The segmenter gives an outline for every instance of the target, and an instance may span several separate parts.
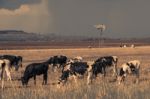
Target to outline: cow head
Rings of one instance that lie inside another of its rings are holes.
[[[22,67],[22,57],[20,56],[16,56],[15,59],[15,61],[13,65],[14,65],[16,71],[18,71],[19,67]]]
[[[136,68],[135,67],[131,62],[129,66],[131,70],[131,72],[135,72]]]
[[[70,65],[75,62],[73,61],[75,60],[69,59],[65,65],[64,71],[65,70],[69,70],[70,69]]]
[[[63,71],[62,75],[60,77],[58,84],[62,83],[63,82],[67,81],[67,80],[69,76],[69,72],[71,71],[67,70],[65,71]]]
[[[53,62],[53,57],[50,57],[47,61],[47,62],[50,66]]]
[[[28,79],[24,78],[26,77],[21,77],[22,84],[23,86],[28,84]]]
[[[125,72],[122,67],[121,69],[120,67],[118,78],[117,76],[117,80],[119,81],[119,84],[124,80],[125,76]]]

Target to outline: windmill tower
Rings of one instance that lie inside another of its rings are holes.
[[[99,42],[98,45],[99,43],[98,47],[100,48],[102,45],[102,38],[103,32],[106,28],[107,27],[103,24],[97,24],[99,25],[94,25],[95,28],[99,31],[100,31],[99,38]]]

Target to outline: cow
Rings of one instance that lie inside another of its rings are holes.
[[[42,62],[44,63],[33,63],[28,65],[25,70],[23,77],[21,77],[22,84],[23,86],[26,85],[27,87],[29,80],[29,79],[33,77],[34,79],[34,84],[36,84],[36,76],[39,75],[43,74],[43,83],[41,84],[47,84],[48,72],[48,70],[49,66],[47,62]]]
[[[77,82],[76,77],[77,79],[77,75],[79,75],[83,76],[86,72],[89,66],[88,66],[87,62],[75,62],[71,63],[68,63],[67,66],[66,65],[64,71],[63,71],[61,76],[60,77],[60,78],[58,82],[58,84],[63,83],[64,85],[66,81],[67,83],[68,78],[72,76],[73,76],[73,77],[75,81],[76,82]]]
[[[105,73],[106,73],[105,69],[106,67],[104,63],[102,62],[93,62],[95,61],[91,62],[89,66],[88,71],[87,84],[90,84],[92,82],[93,78],[96,78],[99,73],[103,74],[104,72],[104,76],[105,78]]]
[[[8,80],[12,81],[11,80],[10,69],[11,68],[10,63],[11,63],[10,60],[6,59],[0,59],[0,75],[2,82],[1,88],[3,89],[4,87],[4,74],[6,71],[7,79]],[[12,83],[12,82],[11,81],[11,83]]]
[[[106,72],[106,68],[111,67],[113,67],[113,71],[116,78],[117,78],[117,74],[118,76],[117,71],[117,67],[118,57],[116,56],[106,56],[98,58],[96,61],[90,63],[89,67],[90,65],[90,68],[88,70],[87,84],[91,84],[89,83],[92,82],[93,78],[96,78],[99,73],[103,74],[105,78]]]
[[[126,63],[122,64],[121,69],[120,67],[118,78],[119,83],[120,85],[122,81],[123,82],[127,75],[127,74],[131,74],[136,75],[136,83],[140,82],[139,81],[139,77],[140,65],[140,61],[138,60],[134,60],[130,61]]]
[[[98,58],[95,62],[97,65],[96,67],[95,65],[96,69],[99,63],[99,67],[100,65],[103,70],[104,75],[104,77],[106,73],[105,68],[109,67],[113,67],[113,73],[114,71],[113,76],[114,74],[117,78],[117,67],[118,57],[116,56],[106,56]],[[97,72],[98,72],[98,71],[97,70]],[[100,70],[100,72],[101,72],[101,71]]]
[[[133,44],[131,44],[131,48],[135,48],[135,45]]]
[[[52,65],[52,70],[53,72],[55,67],[58,68],[62,68],[62,72],[64,68],[64,66],[67,62],[67,57],[62,55],[59,56],[55,56],[49,58],[51,59],[48,59],[47,63],[48,61],[49,65]]]
[[[14,69],[15,68],[16,71],[18,71],[19,67],[22,67],[22,60],[23,60],[22,56],[8,55],[2,55],[1,57],[0,55],[0,59],[8,59],[10,62],[10,67],[11,65]]]

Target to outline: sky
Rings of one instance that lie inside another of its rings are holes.
[[[83,36],[96,37],[98,36],[100,31],[99,31],[93,26],[99,24],[105,24],[106,26],[106,30],[102,32],[104,37],[121,38],[132,38],[132,37],[136,38],[146,37],[150,37],[150,10],[149,12],[150,6],[150,0],[0,0],[0,30],[22,30],[27,32],[38,33],[44,34],[51,33],[59,35],[72,35]]]

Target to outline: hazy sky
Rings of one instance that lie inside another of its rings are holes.
[[[123,37],[150,37],[150,0],[0,0],[0,29],[3,30],[8,29],[19,30],[23,30],[28,32],[47,33],[54,33],[62,35],[77,35],[86,36],[84,35],[93,36],[98,36],[98,32],[93,26],[96,24],[105,24],[107,28],[104,32],[104,36],[109,37],[118,37],[116,38]]]

